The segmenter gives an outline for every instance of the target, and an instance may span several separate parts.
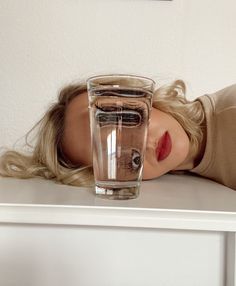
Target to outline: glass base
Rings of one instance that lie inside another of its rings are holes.
[[[113,186],[111,184],[107,185],[101,184],[96,184],[95,189],[95,191],[96,195],[102,198],[111,199],[124,200],[129,199],[133,199],[138,197],[139,193],[139,185],[137,185],[127,186],[127,183],[122,185],[119,182],[119,185]]]

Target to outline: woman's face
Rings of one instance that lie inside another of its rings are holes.
[[[189,139],[186,133],[180,124],[171,116],[155,108],[152,108],[150,119],[144,164],[143,175],[143,179],[150,179],[158,177],[172,170],[180,169],[184,165],[189,153],[190,145]],[[65,122],[65,126],[62,144],[63,151],[70,161],[75,164],[92,165],[91,141],[90,132],[88,106],[88,100],[87,93],[83,93],[73,99],[69,104],[66,111]]]

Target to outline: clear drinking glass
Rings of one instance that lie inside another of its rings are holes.
[[[92,142],[93,162],[93,166],[95,182],[95,191],[97,195],[107,198],[114,199],[127,199],[136,198],[139,193],[140,184],[142,179],[143,164],[146,146],[146,142],[155,82],[149,78],[130,75],[104,75],[89,78],[87,82],[89,102],[90,124]]]

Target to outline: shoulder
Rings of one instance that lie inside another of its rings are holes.
[[[211,99],[216,109],[216,111],[220,112],[230,107],[230,108],[235,107],[236,109],[236,84],[234,84],[218,91],[212,94],[208,95]]]
[[[202,99],[206,104],[207,101],[210,105],[211,104],[213,110],[217,113],[221,112],[230,108],[236,109],[236,84],[233,84],[233,85],[226,87],[225,88],[210,94],[206,94],[198,99]]]

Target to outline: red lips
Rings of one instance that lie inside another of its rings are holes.
[[[156,149],[156,157],[158,162],[163,160],[167,158],[168,157],[170,153],[172,148],[172,144],[170,135],[169,135],[168,131],[166,131],[163,136],[159,139],[157,148]]]

